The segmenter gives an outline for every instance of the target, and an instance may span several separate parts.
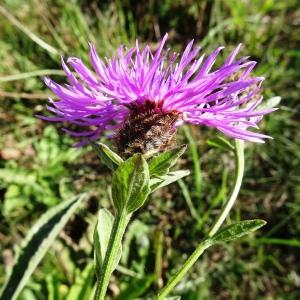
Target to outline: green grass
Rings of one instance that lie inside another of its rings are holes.
[[[77,150],[70,147],[74,141],[61,133],[59,124],[50,125],[35,118],[35,114],[45,111],[46,99],[50,94],[40,78],[46,74],[64,83],[60,65],[60,56],[78,56],[88,63],[88,41],[95,43],[100,56],[110,56],[120,44],[133,45],[136,38],[153,46],[167,30],[170,35],[169,45],[180,51],[191,37],[208,52],[220,45],[226,45],[225,55],[239,42],[243,43],[242,54],[250,55],[259,62],[255,72],[266,77],[263,92],[265,99],[280,95],[282,99],[279,110],[265,118],[260,129],[274,138],[262,145],[246,144],[246,172],[241,194],[228,222],[242,219],[261,218],[268,221],[268,225],[256,234],[224,247],[218,247],[208,251],[173,293],[182,295],[183,300],[218,299],[268,299],[282,300],[299,299],[300,187],[300,142],[299,103],[300,55],[299,6],[297,0],[211,1],[159,1],[155,0],[136,4],[130,0],[123,1],[3,0],[0,5],[0,198],[1,213],[0,234],[1,246],[0,287],[4,280],[5,270],[12,264],[13,250],[38,216],[52,206],[84,190],[92,191],[93,196],[85,210],[75,217],[49,252],[20,297],[21,300],[45,300],[76,299],[74,295],[83,295],[84,282],[88,282],[90,288],[95,279],[90,272],[92,257],[92,236],[98,206],[111,208],[109,187],[111,181],[108,170],[98,163],[96,156],[90,149]],[[192,175],[177,184],[156,193],[143,209],[136,214],[136,220],[130,225],[124,247],[124,254],[110,290],[111,297],[119,300],[151,296],[183,262],[186,254],[190,254],[213,222],[232,187],[234,170],[232,153],[215,147],[206,141],[216,136],[215,130],[191,127],[183,129],[177,141],[191,145],[179,164],[191,170]]]

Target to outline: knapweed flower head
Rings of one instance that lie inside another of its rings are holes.
[[[61,85],[46,77],[45,83],[60,100],[54,102],[51,98],[48,108],[55,116],[41,118],[51,121],[66,122],[84,127],[84,131],[73,131],[69,129],[63,129],[72,136],[81,137],[81,145],[88,140],[95,140],[105,133],[112,134],[120,152],[129,154],[135,152],[145,153],[154,149],[162,150],[172,144],[178,126],[184,123],[213,127],[231,137],[254,142],[261,142],[269,136],[247,130],[251,127],[257,128],[257,124],[264,115],[274,110],[257,108],[262,100],[260,93],[260,88],[263,78],[251,76],[251,72],[256,63],[248,60],[248,57],[236,58],[240,45],[231,53],[219,68],[213,68],[216,60],[223,47],[216,48],[206,59],[204,55],[199,57],[200,47],[193,48],[193,40],[188,44],[181,55],[164,48],[167,38],[167,33],[159,44],[157,50],[153,53],[148,45],[141,50],[137,42],[135,47],[128,49],[121,46],[113,58],[101,60],[97,54],[94,46],[90,44],[90,58],[93,70],[89,69],[79,58],[71,57],[67,60],[67,65],[62,58],[62,66],[65,72],[68,84]]]

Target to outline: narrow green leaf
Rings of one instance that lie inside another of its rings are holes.
[[[94,235],[94,257],[95,263],[96,273],[97,277],[100,273],[101,268],[103,264],[107,249],[113,225],[114,220],[114,216],[107,210],[103,208],[99,210],[97,224],[95,228]],[[114,269],[116,268],[120,260],[122,252],[122,248],[120,244],[117,258],[116,260]]]
[[[183,180],[179,179],[178,182],[178,184],[182,192],[184,199],[185,199],[190,211],[192,217],[198,222],[202,221],[201,220],[201,219],[197,210],[194,205],[190,192],[187,186],[184,182]]]
[[[128,213],[133,212],[143,205],[150,191],[150,178],[148,165],[144,157],[140,154],[135,154],[120,165],[115,172],[113,176],[112,183],[112,196],[114,204],[120,214],[125,208]]]
[[[158,189],[162,187],[166,186],[186,176],[190,174],[190,171],[188,170],[180,170],[178,171],[170,172],[167,174],[166,175],[155,178],[152,178],[150,181],[151,192],[153,192]]]
[[[291,239],[273,238],[267,238],[261,237],[263,238],[256,239],[255,243],[256,242],[258,244],[264,244],[275,245],[279,245],[293,247],[299,247],[300,249],[300,240],[298,239]]]
[[[233,151],[234,151],[234,147],[226,138],[219,136],[216,137],[211,139],[207,141],[207,144],[214,147],[226,150]]]
[[[63,202],[52,208],[44,214],[41,217],[31,229],[22,243],[18,254],[17,255],[15,264],[12,268],[10,273],[0,295],[0,300],[8,300],[6,299],[15,300],[28,281],[31,275],[50,247],[57,236],[61,231],[67,222],[82,202],[86,195],[80,195],[71,200]]]
[[[89,262],[81,272],[76,272],[75,282],[72,285],[70,289],[66,298],[66,300],[87,300],[91,297],[90,296],[92,290],[94,278],[94,275],[93,264]]]
[[[149,170],[151,175],[154,176],[162,176],[168,173],[171,167],[175,165],[178,159],[185,151],[187,147],[187,145],[182,145],[180,146],[165,152],[154,157],[149,161]]]
[[[248,234],[257,230],[266,224],[266,221],[257,219],[253,219],[255,220],[247,220],[232,224],[218,231],[218,232],[206,241],[210,242],[212,244],[222,243],[238,239]]]
[[[191,127],[192,126],[183,126],[182,129],[187,140],[188,140],[189,146],[189,153],[193,163],[193,171],[194,185],[196,194],[195,195],[198,203],[197,204],[198,210],[200,213],[203,209],[202,193],[203,187],[203,181],[201,167],[200,156],[198,147],[198,143],[196,142],[196,138],[192,132]]]
[[[47,292],[48,299],[46,300],[63,300],[61,296],[62,293],[59,292],[60,284],[57,274],[48,274],[46,278]],[[22,294],[23,297],[25,291]],[[33,296],[32,299],[35,299]],[[24,297],[25,299],[27,298],[25,297]],[[31,299],[30,297],[29,299]]]
[[[109,147],[104,144],[100,143],[96,143],[90,140],[89,142],[90,142],[93,148],[96,152],[102,163],[106,165],[107,167],[113,171],[123,162],[123,159],[116,153],[112,151]]]

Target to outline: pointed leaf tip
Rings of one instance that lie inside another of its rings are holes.
[[[117,168],[124,160],[116,153],[111,150],[107,145],[100,143],[95,143],[94,141],[90,140],[89,141],[90,143],[100,159],[102,163],[106,165],[109,169],[113,171],[117,169]]]
[[[164,152],[152,158],[149,162],[149,169],[151,176],[161,176],[166,175],[169,171],[171,167],[175,165],[179,157],[186,151],[187,147],[187,145],[182,145],[180,146]]]
[[[266,224],[267,222],[263,220],[257,219],[253,219],[255,220],[247,220],[232,224],[220,230],[214,235],[210,238],[208,240],[211,244],[215,244],[222,243],[235,240],[240,238],[248,234],[257,230]]]

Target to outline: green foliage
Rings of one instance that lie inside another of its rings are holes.
[[[222,243],[232,241],[240,238],[248,234],[257,230],[263,226],[266,225],[266,222],[262,220],[245,220],[240,222],[232,224],[224,228],[219,230],[215,235],[208,239],[209,242],[213,244]]]
[[[96,152],[102,163],[106,165],[110,170],[114,171],[123,161],[123,159],[116,153],[112,151],[109,147],[104,144],[100,143],[96,143],[92,141],[90,141],[91,144],[93,148]]]
[[[166,186],[190,174],[190,171],[188,170],[178,170],[180,171],[176,171],[170,172],[167,174],[163,176],[160,176],[156,178],[152,178],[150,181],[151,191],[153,192],[158,189]]]
[[[0,168],[0,179],[7,188],[5,195],[3,209],[3,214],[8,217],[15,215],[24,207],[31,208],[35,203],[41,203],[49,206],[53,206],[60,202],[63,197],[63,200],[66,193],[66,198],[70,196],[71,191],[66,191],[67,189],[65,178],[67,174],[66,164],[71,163],[78,158],[82,152],[75,149],[66,147],[62,149],[59,145],[59,136],[57,132],[52,126],[45,128],[43,136],[38,140],[34,141],[32,150],[35,154],[34,162],[31,167],[19,166],[15,161],[9,161],[5,164],[4,168]],[[62,193],[56,194],[57,186]]]
[[[88,264],[87,264],[85,268],[80,273],[76,274],[75,281],[74,283],[68,292],[67,297],[64,299],[69,300],[89,300],[92,290],[93,284],[94,270],[94,266],[92,263]]]
[[[34,113],[45,113],[44,106],[50,93],[43,83],[41,76],[50,76],[61,83],[65,82],[58,55],[52,54],[31,38],[33,34],[65,56],[80,56],[89,66],[88,41],[95,43],[99,55],[110,57],[120,44],[133,47],[136,38],[155,49],[160,36],[167,32],[171,34],[167,45],[179,52],[191,38],[207,53],[220,45],[225,45],[224,58],[239,42],[243,43],[240,56],[249,55],[258,62],[254,74],[267,78],[263,83],[263,105],[279,94],[282,99],[279,110],[263,119],[259,129],[274,138],[263,145],[246,144],[246,174],[239,200],[231,216],[231,222],[239,222],[242,216],[254,216],[269,221],[262,231],[244,238],[241,243],[231,243],[223,247],[216,247],[199,261],[190,275],[175,289],[174,294],[188,300],[201,299],[299,299],[299,265],[297,261],[299,249],[300,211],[299,167],[300,163],[299,92],[299,4],[297,0],[235,1],[156,1],[143,2],[123,1],[42,0],[38,1],[5,0],[0,4],[27,29],[27,34],[3,15],[0,16],[0,126],[0,173],[1,245],[0,286],[4,283],[5,268],[10,264],[11,250],[42,212],[81,190],[90,190],[100,202],[101,207],[109,207],[110,181],[106,168],[100,166],[95,156],[89,151],[70,148],[74,141],[59,133],[59,125],[50,125],[35,119]],[[206,144],[217,132],[200,126],[189,128],[191,139],[183,132],[178,138],[178,144],[188,143],[188,150],[179,162],[180,168],[192,170],[192,174],[182,181],[202,222],[197,224],[191,214],[180,186],[174,185],[157,188],[150,201],[138,212],[139,226],[133,226],[133,235],[126,247],[126,258],[118,268],[116,280],[111,287],[120,286],[120,292],[126,289],[133,278],[144,278],[154,272],[153,246],[157,229],[163,233],[162,280],[176,272],[185,255],[193,250],[199,240],[209,228],[231,189],[233,173],[233,155],[229,152]],[[81,223],[73,228],[75,232],[85,231],[77,243],[73,233],[67,232],[58,256],[53,246],[20,296],[20,300],[48,300],[60,293],[63,300],[75,282],[75,273],[79,275],[92,260],[91,245],[97,210],[89,208],[80,218],[90,226],[82,230]],[[139,298],[149,299],[160,284],[155,281]],[[168,174],[164,179],[152,178],[150,182],[163,185],[177,178]],[[41,154],[35,148],[45,140],[48,148],[44,147]],[[46,288],[53,285],[53,293]],[[112,297],[119,291],[111,290]],[[49,157],[40,160],[39,155]],[[98,201],[93,199],[91,207]]]
[[[217,137],[210,139],[207,142],[208,145],[211,146],[222,149],[228,151],[234,151],[234,146],[225,138],[221,136],[217,136]]]
[[[96,275],[99,276],[104,260],[108,245],[113,225],[114,219],[113,215],[109,211],[105,209],[100,209],[98,215],[98,220],[95,228],[94,237],[94,263],[95,267]],[[116,268],[120,260],[122,253],[122,245],[120,245],[114,269]]]
[[[136,154],[119,165],[119,166],[113,175],[112,184],[112,195],[114,204],[119,214],[125,210],[129,213],[133,212],[143,205],[147,198],[149,194],[150,190],[150,178],[148,165],[144,157],[140,154]]]
[[[144,294],[149,288],[153,282],[153,275],[147,276],[147,274],[144,278],[138,279],[131,279],[126,289],[123,290],[116,298],[116,300],[136,299],[138,297]]]
[[[133,248],[138,261],[138,262],[131,266],[133,270],[138,273],[133,277],[143,277],[147,272],[145,268],[147,267],[147,257],[149,253],[150,249],[150,242],[151,228],[141,221],[135,218],[129,225],[124,238],[123,243],[123,250],[122,254],[121,263],[127,266],[129,266],[131,262],[132,257],[131,257]]]
[[[201,165],[198,147],[194,137],[189,127],[188,126],[184,126],[183,128],[184,134],[189,144],[189,150],[190,154],[193,164],[193,171],[194,185],[195,187],[194,191],[190,191],[196,196],[197,200],[196,202],[198,205],[200,210],[202,206],[202,193],[203,185],[202,178]]]
[[[47,252],[54,240],[57,236],[83,200],[85,196],[81,195],[76,197],[70,201],[66,201],[53,208],[41,216],[37,223],[32,228],[28,233],[19,250],[16,258],[16,262],[12,269],[2,290],[0,296],[0,300],[11,299],[16,299],[21,291],[28,281],[31,275],[34,271],[41,260]]]
[[[151,176],[163,176],[169,173],[171,167],[175,165],[178,159],[185,151],[187,147],[186,145],[182,145],[178,147],[164,152],[150,159],[149,164],[149,169]]]

